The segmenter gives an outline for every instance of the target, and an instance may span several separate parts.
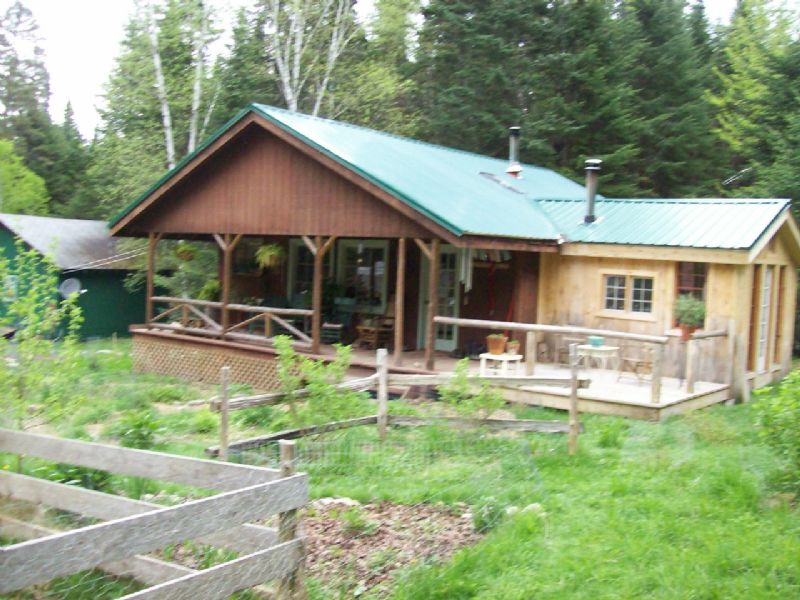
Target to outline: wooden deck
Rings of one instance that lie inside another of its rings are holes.
[[[591,383],[588,388],[579,390],[579,412],[621,416],[644,420],[659,421],[671,415],[687,412],[731,400],[730,387],[725,384],[697,381],[694,394],[686,392],[685,382],[667,377],[662,378],[661,401],[655,404],[650,401],[650,381],[647,377],[638,382],[634,375],[626,372],[620,377],[616,370],[593,368],[581,368],[578,375],[591,378]],[[569,392],[568,388],[538,387],[510,388],[503,388],[506,399],[511,402],[557,409],[568,410]],[[569,377],[569,369],[563,366],[537,362],[534,375],[545,377]],[[421,351],[404,353],[402,367],[410,370],[423,369],[424,355]],[[436,371],[447,372],[454,370],[457,360],[444,354],[436,354]],[[374,351],[356,350],[354,354],[354,363],[370,365],[374,360]],[[478,374],[479,360],[471,360],[471,371]]]
[[[177,333],[134,328],[134,368],[141,371],[158,373],[211,383],[219,382],[219,369],[224,364],[232,367],[232,381],[251,384],[256,389],[269,391],[278,387],[274,351],[272,347],[183,335]],[[591,378],[589,388],[579,390],[579,408],[580,412],[622,416],[639,419],[658,421],[668,416],[702,408],[731,399],[730,387],[726,384],[697,381],[693,394],[686,391],[685,382],[669,377],[662,377],[661,398],[658,403],[651,402],[651,386],[648,378],[639,381],[629,372],[620,377],[616,370],[581,368],[579,375]],[[569,401],[569,390],[565,388],[545,387],[529,387],[517,388],[503,387],[503,393],[508,401],[530,405],[567,410]],[[424,351],[404,352],[400,366],[395,364],[391,355],[389,370],[396,373],[432,373],[424,368]],[[350,372],[353,378],[375,373],[376,351],[355,349]],[[545,377],[569,377],[569,371],[565,366],[537,362],[534,375]],[[436,356],[436,372],[450,372],[454,370],[457,360],[439,352]],[[318,358],[326,359],[335,356],[333,347],[323,346]],[[478,373],[479,360],[472,360],[471,370]]]

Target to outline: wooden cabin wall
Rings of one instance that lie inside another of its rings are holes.
[[[541,260],[539,311],[539,322],[548,324],[580,326],[651,335],[668,335],[670,339],[665,352],[664,375],[682,379],[685,369],[685,345],[679,341],[679,331],[673,327],[673,310],[677,281],[677,262],[612,258],[580,257],[543,254]],[[706,329],[726,329],[731,318],[741,319],[741,314],[747,310],[742,304],[742,294],[737,291],[745,266],[710,264],[706,282],[707,304]],[[603,310],[605,274],[640,275],[654,278],[653,312],[649,315],[625,315]],[[728,347],[724,338],[703,341],[701,357],[697,366],[699,380],[725,382],[728,362]],[[553,336],[545,336],[552,351],[560,341]],[[738,327],[741,332],[749,326],[743,322]]]
[[[382,201],[278,138],[256,126],[252,126],[211,157],[202,169],[197,169],[165,194],[152,208],[146,209],[131,228],[131,233],[158,232],[188,234],[232,233],[286,235],[332,235],[363,238],[430,237],[429,231],[411,219],[402,215]]]

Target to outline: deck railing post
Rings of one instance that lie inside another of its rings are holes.
[[[525,369],[526,375],[530,376],[534,375],[536,358],[536,332],[532,331],[526,331],[525,338]]]
[[[664,344],[657,343],[655,346],[653,354],[652,380],[651,387],[651,403],[658,404],[661,400],[662,374],[664,351]]]
[[[569,347],[570,379],[569,425],[569,438],[568,442],[569,448],[569,454],[573,455],[577,452],[579,427],[578,416],[578,366],[577,343],[572,343]]]
[[[685,373],[686,385],[686,389],[687,393],[694,393],[696,374],[696,366],[699,340],[695,340],[690,336],[686,343],[686,369]]]
[[[146,281],[146,311],[145,320],[148,327],[153,320],[153,304],[154,288],[155,266],[157,245],[161,237],[160,233],[150,232],[148,240],[147,266]]]
[[[437,312],[438,304],[439,264],[440,242],[438,238],[431,241],[429,264],[428,295],[427,325],[425,351],[425,368],[430,371],[434,370],[435,364],[435,343],[436,335],[435,331],[436,325],[434,321]]]
[[[404,330],[405,326],[404,319],[405,285],[406,267],[406,238],[398,238],[397,263],[395,298],[394,331],[393,353],[394,353],[393,361],[396,366],[401,365],[404,342]]]
[[[228,461],[229,432],[229,390],[230,366],[223,366],[220,371],[220,424],[219,459],[223,461]]]
[[[278,580],[276,597],[280,600],[288,600],[301,598],[305,596],[301,572],[303,567],[299,566],[296,570],[284,577]],[[297,530],[298,512],[296,509],[280,513],[278,520],[278,544],[290,541],[297,537]],[[296,446],[294,441],[279,440],[281,477],[289,477],[295,474]]]
[[[735,394],[734,390],[735,386],[735,372],[736,350],[736,335],[735,322],[732,318],[728,323],[727,334],[727,352],[728,356],[727,365],[727,369],[725,381],[728,384],[732,399],[735,398]]]
[[[388,351],[382,348],[377,350],[376,362],[378,379],[377,394],[378,409],[377,420],[379,439],[383,442],[386,437],[388,421]]]

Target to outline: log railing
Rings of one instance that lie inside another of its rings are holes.
[[[272,340],[272,323],[277,324],[302,344],[311,345],[311,337],[287,319],[300,317],[305,320],[313,316],[314,310],[290,308],[266,307],[241,304],[224,304],[220,302],[163,296],[152,296],[151,302],[172,305],[157,315],[153,316],[147,324],[150,328],[188,333],[214,338],[260,342]],[[222,324],[209,313],[209,309],[222,313],[225,309],[252,315],[242,321],[223,328]],[[262,323],[264,334],[260,335],[240,331],[245,328],[257,323]]]
[[[522,331],[526,333],[525,355],[526,373],[532,375],[535,367],[536,351],[536,333],[543,333],[589,336],[596,335],[616,339],[654,344],[651,390],[651,402],[660,404],[661,398],[662,376],[665,347],[669,340],[668,336],[658,336],[572,326],[562,326],[502,321],[493,321],[436,316],[434,323],[493,330],[512,331]]]

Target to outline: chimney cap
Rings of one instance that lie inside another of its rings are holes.
[[[588,170],[598,171],[602,169],[601,168],[603,161],[600,159],[594,158],[590,158],[585,161],[585,169]]]
[[[515,137],[519,137],[521,133],[521,127],[519,126],[510,126],[509,129],[509,133],[510,135]]]

